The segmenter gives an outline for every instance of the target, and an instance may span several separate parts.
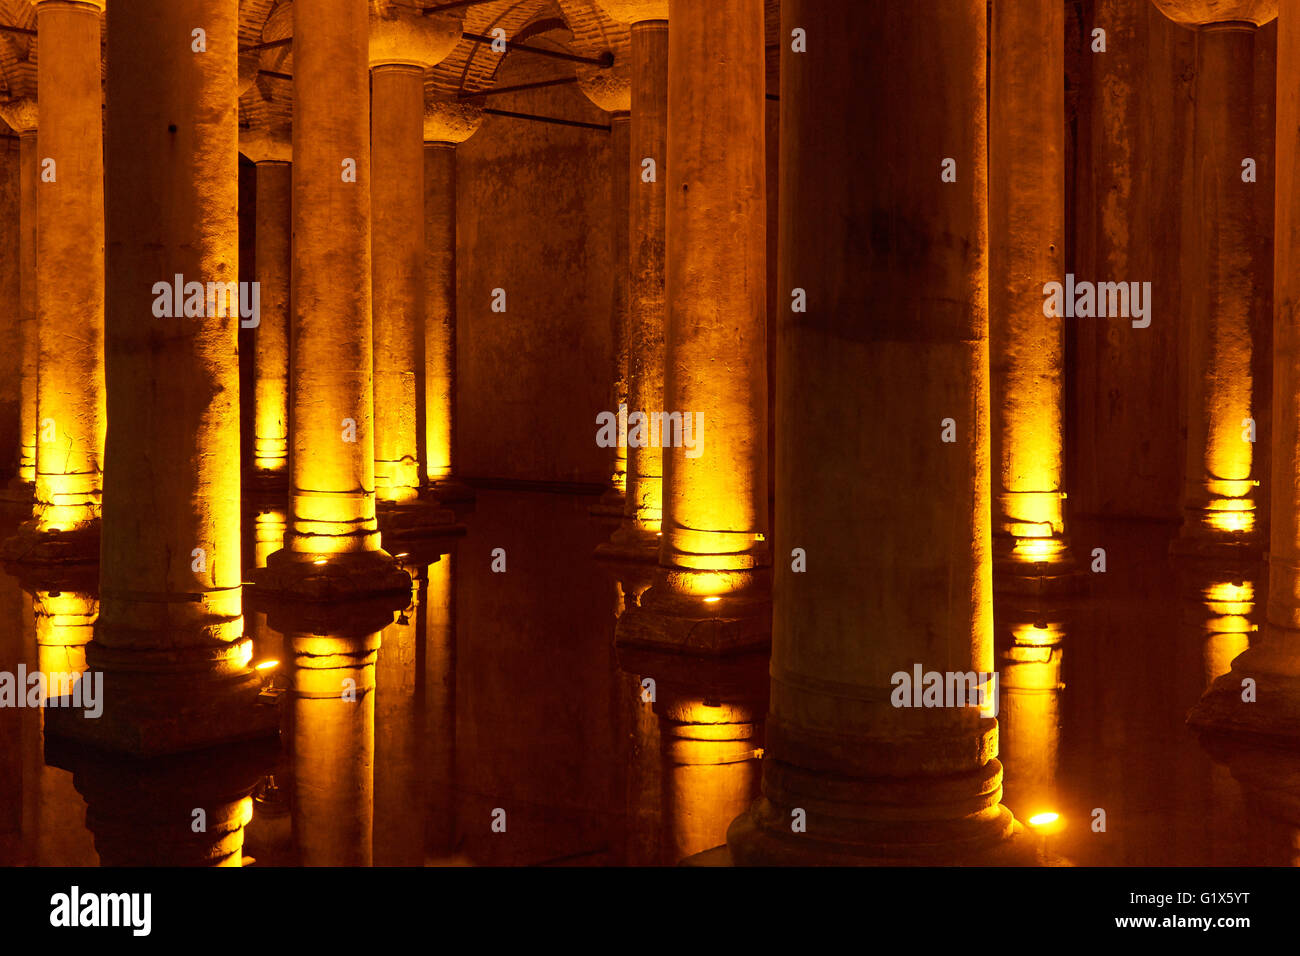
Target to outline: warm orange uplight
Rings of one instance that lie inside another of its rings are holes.
[[[716,603],[720,600],[720,596],[710,596],[703,599],[705,603]]]
[[[316,565],[323,565],[326,563],[326,559],[324,557],[315,559],[312,563]]]
[[[1059,815],[1055,812],[1048,811],[1038,813],[1030,817],[1028,821],[1031,826],[1042,828],[1049,826],[1055,823],[1059,820]]]
[[[269,660],[258,663],[255,668],[255,669],[259,671],[271,670],[276,668],[280,665],[278,660]]]

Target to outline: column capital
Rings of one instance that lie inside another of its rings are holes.
[[[253,128],[240,130],[239,139],[239,152],[255,163],[272,162],[283,162],[287,163],[292,161],[292,144],[288,129]]]
[[[1153,4],[1167,17],[1174,22],[1187,27],[1196,27],[1229,23],[1249,24],[1259,27],[1270,22],[1278,16],[1278,0],[1152,0]]]
[[[424,143],[446,143],[457,145],[466,141],[480,128],[484,119],[484,115],[482,107],[451,99],[440,98],[426,102],[424,118]]]
[[[594,67],[583,64],[578,65],[575,71],[579,87],[589,100],[602,110],[612,113],[629,111],[631,107],[631,96],[630,57],[625,56],[617,59],[614,66],[607,68]]]
[[[669,0],[597,0],[598,4],[609,17],[618,22],[631,24],[643,21],[669,19]]]
[[[0,103],[0,117],[17,133],[33,132],[37,129],[38,115],[37,101],[35,97],[27,96]]]
[[[105,11],[106,4],[106,0],[29,0],[32,6],[39,7],[43,5],[50,5],[54,4],[72,6],[82,6],[91,7],[101,14]]]
[[[463,29],[463,19],[449,15],[427,17],[403,13],[396,7],[379,8],[372,2],[370,17],[369,50],[369,64],[371,68],[386,66],[416,66],[427,70],[441,62],[459,42]]]

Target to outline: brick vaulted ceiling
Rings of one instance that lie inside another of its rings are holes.
[[[614,22],[601,9],[597,0],[492,0],[454,12],[463,18],[465,32],[488,34],[500,27],[510,39],[522,39],[543,33],[549,46],[591,56],[608,51],[624,63],[629,55],[628,26]],[[262,72],[241,99],[241,121],[248,126],[264,127],[288,126],[291,114],[291,82],[267,73],[292,74],[292,47],[278,47],[251,54]],[[504,58],[479,43],[463,39],[444,61],[426,75],[426,89],[430,97],[450,97],[489,89]],[[0,35],[0,100],[35,94],[37,49],[36,37],[6,32]],[[292,35],[292,0],[240,0],[239,42],[242,48]],[[0,23],[35,30],[36,14],[30,0],[0,0]],[[780,0],[765,0],[769,46],[774,41]],[[441,0],[370,0],[374,3],[420,9]]]

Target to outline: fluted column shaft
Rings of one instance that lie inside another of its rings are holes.
[[[104,346],[104,158],[100,43],[103,0],[40,0],[36,7],[39,40],[37,149],[41,166],[37,212],[38,377],[37,400],[36,531],[76,531],[94,524],[100,516],[102,459],[105,439]]]
[[[421,192],[425,182],[423,135],[424,103],[424,71],[419,65],[377,65],[372,72],[373,203],[384,212],[375,219],[373,244],[374,319],[375,485],[379,501],[399,503],[416,499],[419,489],[416,371],[424,313],[425,220]]]

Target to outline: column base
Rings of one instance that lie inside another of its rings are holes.
[[[1059,537],[1047,538],[1020,538],[1004,533],[998,533],[993,538],[993,586],[995,593],[1042,596],[1071,595],[1087,590],[1089,582],[1088,571],[1080,566],[1073,551],[1065,539]]]
[[[27,481],[16,475],[0,488],[0,501],[12,502],[22,504],[32,504],[35,500],[35,488],[34,481]]]
[[[322,602],[350,601],[389,594],[410,596],[412,580],[397,564],[387,551],[348,552],[328,555],[316,555],[281,549],[268,556],[266,568],[252,569],[250,587],[264,595],[295,601]]]
[[[756,586],[730,594],[721,595],[709,602],[704,596],[674,591],[666,584],[662,568],[636,607],[629,607],[618,621],[615,642],[620,647],[637,647],[681,654],[705,656],[737,654],[770,646],[772,630],[770,590]]]
[[[1222,561],[1254,561],[1262,559],[1266,549],[1266,540],[1262,535],[1251,533],[1224,533],[1220,535],[1212,534],[1200,521],[1190,527],[1185,520],[1177,536],[1170,543],[1169,552],[1172,557],[1182,559]]]
[[[403,541],[443,535],[463,535],[467,532],[464,525],[456,523],[456,515],[451,511],[440,507],[440,502],[426,499],[417,499],[396,504],[382,501],[376,503],[376,517],[382,540],[388,545]]]
[[[278,736],[280,723],[279,710],[274,697],[262,697],[263,676],[255,670],[232,678],[199,680],[155,672],[130,673],[113,671],[102,672],[102,714],[98,717],[88,717],[83,709],[47,706],[45,710],[45,737],[77,743],[98,750],[144,758],[181,753],[225,744]]]
[[[439,502],[452,504],[473,503],[476,499],[476,492],[474,488],[457,477],[449,477],[432,481],[426,481],[421,494],[432,498]]]
[[[597,546],[594,552],[597,558],[614,562],[625,562],[649,565],[657,567],[659,558],[661,538],[658,533],[639,528],[630,522],[625,521],[611,536],[609,540]]]
[[[616,487],[612,487],[601,496],[598,502],[590,506],[589,513],[594,516],[619,519],[624,515],[626,502],[625,493]]]
[[[13,535],[0,546],[0,561],[30,564],[48,564],[52,565],[97,562],[100,556],[100,522],[98,518],[81,527],[71,530],[38,530],[34,520],[25,521]]]
[[[287,497],[289,486],[289,474],[287,470],[273,471],[254,469],[247,474],[244,490],[245,494],[251,494],[256,496],[269,495],[277,495],[283,498]]]
[[[1035,840],[1004,806],[998,805],[995,812],[978,821],[956,820],[934,831],[933,839],[907,843],[861,843],[823,839],[808,833],[782,832],[790,829],[790,819],[765,798],[760,798],[749,811],[736,818],[728,829],[726,845],[732,866],[1030,866],[1040,863]],[[707,865],[722,865],[715,859]]]
[[[1188,714],[1187,725],[1200,732],[1240,734],[1275,740],[1294,746],[1300,739],[1300,676],[1267,672],[1257,668],[1255,661],[1260,653],[1253,647],[1234,659],[1231,671],[1215,680]],[[1254,700],[1249,702],[1242,699],[1243,690],[1242,681],[1248,677],[1255,680]],[[1270,626],[1265,624],[1264,635],[1266,640]]]

